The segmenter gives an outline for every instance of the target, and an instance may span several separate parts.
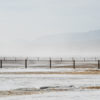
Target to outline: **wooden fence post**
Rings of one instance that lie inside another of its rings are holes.
[[[27,68],[27,59],[25,59],[25,68]]]
[[[52,66],[52,64],[51,57],[49,61],[50,63],[50,70]]]
[[[0,60],[0,68],[2,68],[2,60]]]
[[[75,60],[73,60],[73,67],[75,70]]]
[[[98,60],[98,69],[100,69],[100,60]]]
[[[62,59],[61,57],[61,61],[62,63]]]

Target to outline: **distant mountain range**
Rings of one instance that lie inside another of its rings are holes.
[[[18,46],[17,50],[20,46],[20,48],[27,50],[27,52],[34,55],[35,56],[72,56],[76,55],[79,56],[80,55],[84,56],[88,55],[93,56],[100,56],[100,30],[98,30],[96,31],[85,32],[81,33],[83,32],[77,33],[59,33],[52,35],[54,34],[48,35],[48,34],[44,36],[39,37],[38,39],[32,40],[33,39],[29,40],[17,40],[15,47],[17,44]]]
[[[96,30],[98,31],[94,31],[79,33],[62,33],[51,35],[41,36],[43,37],[36,39],[38,40],[31,41],[32,43],[35,47],[36,48],[38,48],[44,50],[51,50],[57,52],[74,53],[72,54],[76,53],[80,53],[78,54],[84,53],[88,53],[86,54],[92,53],[90,54],[94,53],[98,55],[99,53],[100,55],[100,30]]]
[[[87,45],[92,44],[90,45],[94,44],[99,46],[100,38],[100,30],[96,31],[95,31],[80,33],[63,33],[51,35],[44,36],[40,38],[33,42],[35,43],[43,45],[47,45],[45,44],[50,45],[63,45],[63,43],[66,47],[67,43],[69,45],[73,44],[74,46],[74,44],[79,45],[77,44],[83,45]]]

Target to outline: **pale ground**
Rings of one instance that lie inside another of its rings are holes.
[[[99,100],[100,98],[100,75],[96,70],[98,69],[74,69],[62,68],[63,69],[58,68],[58,69],[20,69],[0,69],[0,100],[62,100],[60,99],[65,100]],[[93,70],[95,70],[95,72],[94,74],[90,73],[92,71],[93,73]],[[73,72],[77,74],[66,73],[69,72]],[[44,74],[45,71],[48,74]],[[86,72],[84,75],[83,72]],[[93,88],[88,88],[88,87],[92,87]],[[17,74],[13,74],[16,73],[17,71]],[[90,74],[86,73],[89,72]],[[42,74],[40,73],[41,71],[42,73]],[[50,73],[54,72],[53,73],[53,74]],[[79,72],[78,74],[76,73]],[[39,74],[34,74],[37,73]],[[36,73],[33,73],[34,72]],[[97,75],[96,73],[97,72]],[[30,73],[32,74],[29,74]]]

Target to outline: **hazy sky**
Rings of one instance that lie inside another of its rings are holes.
[[[86,32],[100,29],[100,0],[0,0],[0,52],[1,50],[0,55],[3,56],[32,56],[36,55],[39,56],[44,53],[46,53],[46,49],[42,54],[41,47],[39,52],[39,49],[37,53],[36,54],[37,49],[35,48],[36,51],[34,51],[34,41],[43,36],[47,35],[63,33],[76,32]],[[48,57],[50,55],[49,53],[48,46],[47,48],[48,52],[47,53]],[[53,46],[51,51],[56,51],[56,49],[53,50]],[[31,49],[27,47],[29,47],[30,44]],[[60,51],[63,52],[63,50]],[[52,54],[53,54],[52,52],[50,53]],[[56,54],[59,55],[61,54]]]

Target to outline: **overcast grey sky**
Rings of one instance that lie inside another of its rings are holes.
[[[34,42],[39,38],[43,37],[47,35],[52,35],[62,33],[69,34],[67,33],[72,32],[75,36],[74,31],[75,33],[80,32],[86,32],[100,29],[100,0],[0,0],[0,52],[1,50],[0,55],[3,56],[39,56],[43,55],[45,56],[56,55],[53,53],[57,53],[56,48],[55,49],[53,45],[52,47],[52,51],[51,49],[49,53],[49,47],[45,46],[41,46],[38,48],[36,48],[36,46]],[[60,53],[64,51],[65,49],[62,48],[57,55],[60,56]],[[44,52],[42,54],[41,50],[43,50],[40,48],[44,48]],[[48,49],[48,53],[47,51]]]

